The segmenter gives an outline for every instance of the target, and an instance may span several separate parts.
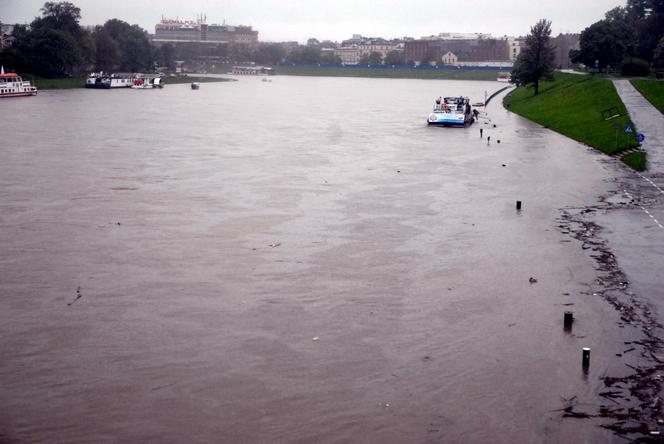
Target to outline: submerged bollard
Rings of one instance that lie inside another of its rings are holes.
[[[564,314],[564,327],[563,329],[565,333],[571,333],[572,331],[572,325],[574,320],[572,311],[566,311]]]
[[[582,350],[582,363],[584,370],[587,370],[589,366],[590,360],[590,355],[591,349],[588,347],[584,347]]]
[[[517,210],[521,210],[522,206],[522,202],[519,200],[517,200],[516,203],[516,208]]]

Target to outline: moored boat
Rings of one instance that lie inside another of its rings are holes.
[[[443,99],[437,99],[432,113],[429,114],[428,121],[428,125],[438,125],[443,126],[456,125],[465,126],[473,123],[473,113],[469,98],[459,97],[446,97]]]
[[[136,75],[129,73],[119,73],[105,74],[103,71],[98,73],[91,73],[86,80],[85,88],[103,89],[120,88],[128,88],[132,86]]]
[[[15,97],[35,95],[37,94],[37,88],[28,81],[25,81],[15,73],[4,73],[4,67],[0,67],[0,98],[5,97]]]
[[[134,80],[130,88],[137,89],[144,89],[163,88],[163,83],[161,77],[157,75],[138,75]]]

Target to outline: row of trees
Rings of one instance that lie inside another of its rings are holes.
[[[581,35],[580,49],[571,52],[572,61],[601,69],[617,68],[623,66],[628,69],[640,66],[647,70],[649,65],[664,69],[664,0],[628,0],[626,7],[617,7],[606,13],[605,18],[593,24],[584,30]]]
[[[582,32],[580,38],[580,49],[569,51],[573,63],[581,63],[589,67],[594,67],[600,70],[620,67],[623,75],[649,75],[651,66],[664,69],[664,0],[628,0],[626,7],[617,7],[606,13],[605,18],[591,25]],[[539,81],[552,78],[554,68],[555,52],[550,42],[551,22],[546,20],[540,20],[531,29],[530,34],[526,37],[525,46],[515,63],[512,72],[512,81],[518,85],[533,84],[536,96],[539,92]]]
[[[14,43],[0,53],[0,63],[19,71],[28,72],[41,76],[54,78],[69,76],[94,69],[103,70],[114,70],[139,71],[151,68],[154,58],[161,55],[153,51],[145,31],[136,25],[131,25],[118,19],[112,19],[90,31],[82,28],[79,23],[81,17],[79,8],[69,2],[46,2],[41,9],[42,15],[34,19],[29,27],[18,25],[13,30]]]

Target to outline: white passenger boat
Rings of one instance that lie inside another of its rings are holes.
[[[0,67],[0,98],[5,97],[15,97],[35,95],[37,94],[37,88],[28,81],[23,81],[21,77],[14,73],[9,73],[5,74],[4,67]]]
[[[437,100],[432,113],[429,114],[428,121],[428,125],[436,125],[445,126],[456,125],[465,126],[473,123],[473,116],[472,109],[469,98],[459,97],[446,97],[441,100]]]
[[[102,72],[97,73],[91,73],[86,80],[85,88],[103,89],[120,88],[128,88],[132,86],[136,75],[129,73],[118,73],[106,74]]]
[[[161,76],[151,75],[139,75],[134,80],[130,88],[137,89],[144,89],[163,88],[163,82]]]

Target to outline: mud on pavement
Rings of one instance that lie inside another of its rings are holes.
[[[559,229],[579,242],[581,247],[594,259],[597,277],[590,285],[589,295],[604,298],[620,315],[618,327],[625,330],[624,352],[616,354],[616,365],[601,377],[605,388],[598,395],[606,401],[596,406],[593,411],[579,409],[573,399],[567,400],[567,406],[561,410],[564,418],[585,418],[594,417],[606,420],[602,426],[613,431],[619,435],[636,442],[664,442],[664,416],[660,394],[664,372],[664,342],[660,337],[663,330],[646,295],[634,290],[621,266],[620,261],[603,235],[604,228],[596,223],[597,216],[601,213],[611,218],[611,213],[617,210],[644,211],[644,205],[652,204],[654,200],[640,197],[636,198],[624,190],[626,185],[618,180],[619,189],[614,196],[600,196],[598,205],[582,208],[564,208],[557,222]]]

